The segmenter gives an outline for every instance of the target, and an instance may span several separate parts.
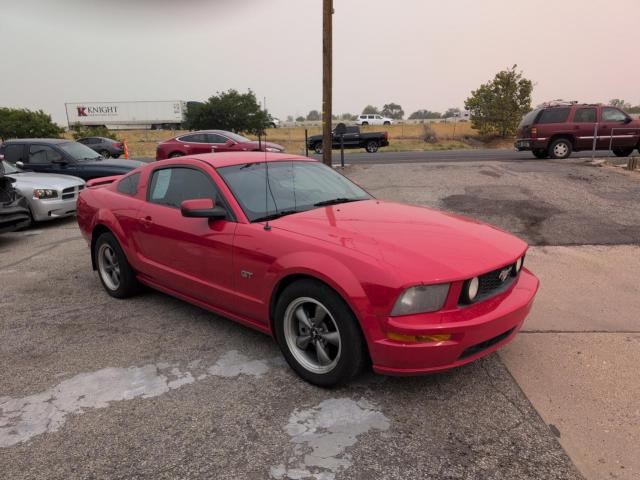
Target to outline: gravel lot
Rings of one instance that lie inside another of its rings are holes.
[[[302,382],[289,371],[272,339],[152,290],[126,302],[107,297],[91,269],[88,249],[71,219],[0,237],[0,310],[0,363],[8,367],[0,370],[0,470],[5,478],[321,478],[581,479],[550,427],[543,421],[496,354],[453,372],[421,378],[393,378],[366,374],[349,387],[325,391]],[[554,162],[479,165],[418,165],[401,175],[393,166],[357,166],[347,173],[378,196],[443,207],[483,218],[539,244],[608,243],[637,243],[640,236],[638,211],[626,206],[640,195],[639,183],[614,170],[559,165]]]

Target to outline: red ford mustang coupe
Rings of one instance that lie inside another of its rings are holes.
[[[142,283],[274,336],[290,366],[305,380],[324,387],[348,381],[370,361],[375,372],[408,376],[439,371],[466,364],[495,350],[513,339],[531,308],[539,280],[522,265],[527,246],[523,241],[493,227],[469,219],[425,208],[378,200],[329,167],[308,158],[272,153],[251,152],[198,155],[154,162],[123,176],[91,181],[79,197],[77,211],[78,223],[91,248],[92,262],[107,293],[120,299],[134,294]]]

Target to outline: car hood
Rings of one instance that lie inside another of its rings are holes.
[[[247,145],[251,147],[252,148],[259,148],[260,144],[264,148],[265,146],[271,148],[279,149],[280,150],[284,150],[284,147],[278,144],[271,142],[264,141],[260,142],[256,141],[250,141],[252,142],[247,142],[243,143],[243,145]]]
[[[465,279],[494,270],[513,262],[527,250],[527,244],[516,237],[489,225],[464,217],[427,208],[374,200],[368,200],[320,208],[283,217],[271,222],[272,227],[289,231],[331,243],[366,254],[396,269],[399,276],[407,282],[418,282],[427,281],[434,283]]]
[[[39,188],[62,189],[79,185],[84,185],[85,181],[77,177],[67,175],[30,172],[24,172],[22,173],[11,174],[7,176],[16,180],[16,187],[21,186],[27,186]]]

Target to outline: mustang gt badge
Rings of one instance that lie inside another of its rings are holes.
[[[499,275],[499,278],[501,282],[505,282],[508,277],[510,274],[512,268],[510,266],[509,268],[502,270]]]

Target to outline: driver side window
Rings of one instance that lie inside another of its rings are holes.
[[[602,122],[620,122],[625,121],[627,117],[624,113],[617,109],[613,108],[603,108],[602,113]]]
[[[47,164],[62,160],[62,156],[56,151],[49,146],[41,145],[31,145],[29,148],[28,164]]]
[[[195,168],[179,167],[166,168],[158,169],[153,172],[148,192],[148,201],[152,203],[168,206],[174,208],[180,208],[182,202],[186,200],[210,198],[214,200],[216,204],[226,208],[221,196],[218,190],[211,179],[203,172]]]

